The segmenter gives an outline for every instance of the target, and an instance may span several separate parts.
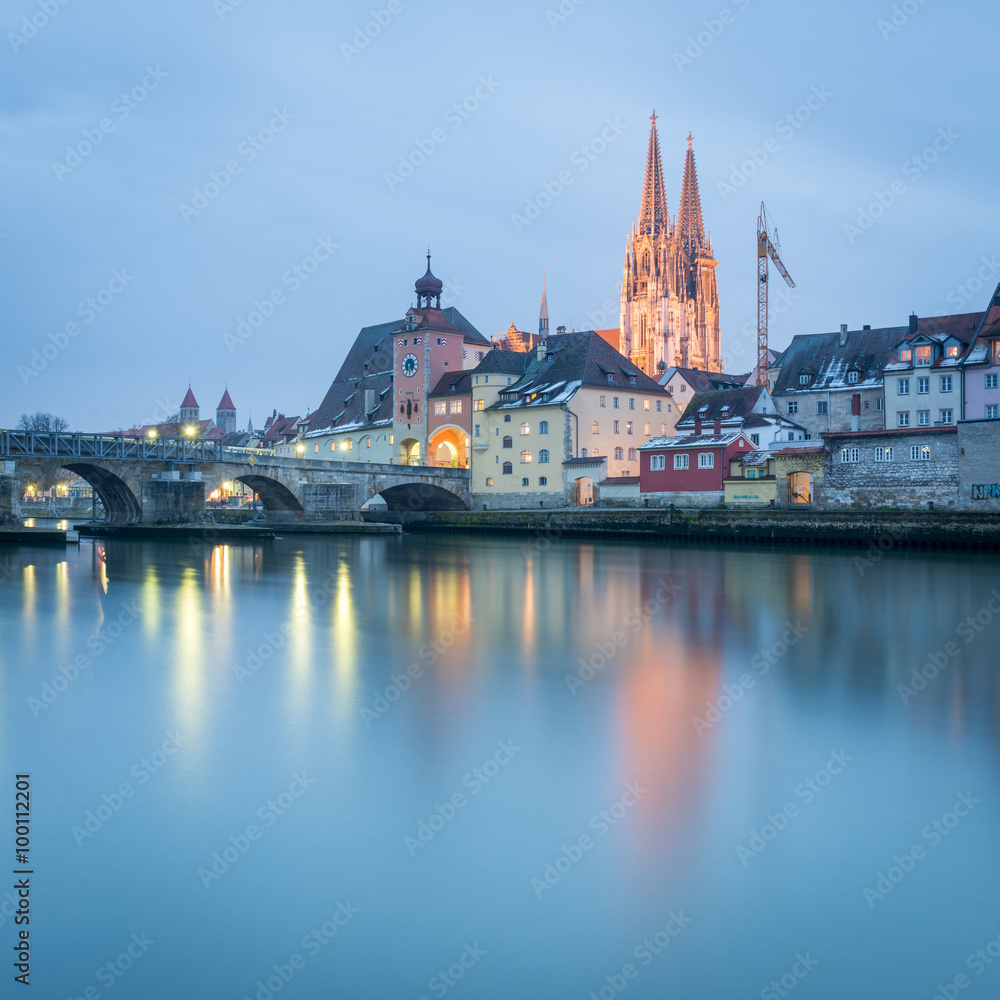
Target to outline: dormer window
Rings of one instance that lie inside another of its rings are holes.
[[[847,382],[851,384],[855,384],[859,381],[859,377],[860,373],[856,370],[852,370],[847,373]]]
[[[959,355],[959,349],[958,345],[949,345],[946,350],[946,356],[949,358],[957,358]]]
[[[900,350],[899,356],[902,363],[911,363],[912,359],[912,348],[904,348]]]
[[[721,413],[721,418],[728,418],[730,411],[730,407],[727,405],[722,408]]]
[[[632,386],[636,384],[636,377],[634,376],[629,376],[629,382]]]
[[[810,375],[804,372],[799,374],[799,385],[804,386],[809,384],[810,380]]]
[[[607,373],[607,379],[608,383],[613,384],[614,382],[614,377],[613,373],[608,372],[610,373]]]
[[[931,365],[932,357],[932,349],[931,345],[922,345],[915,348],[914,361],[915,367],[925,367]]]

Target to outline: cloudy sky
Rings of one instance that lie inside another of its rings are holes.
[[[11,426],[23,410],[55,410],[80,430],[105,430],[152,419],[178,404],[189,379],[204,410],[213,410],[227,382],[243,422],[317,406],[359,327],[403,316],[429,244],[447,296],[484,334],[536,326],[542,271],[547,271],[551,326],[616,326],[624,242],[639,204],[651,109],[657,112],[670,206],[676,212],[687,132],[694,133],[705,221],[715,245],[727,368],[748,371],[753,353],[756,215],[762,199],[779,226],[783,257],[798,286],[772,322],[772,346],[783,347],[795,333],[904,323],[911,309],[924,316],[982,308],[1000,277],[996,155],[996,4],[937,0],[815,4],[778,0],[612,2],[608,0],[511,0],[495,5],[404,0],[334,3],[306,0],[178,0],[155,4],[108,0],[7,0],[0,25],[0,255],[4,304],[1,426]]]

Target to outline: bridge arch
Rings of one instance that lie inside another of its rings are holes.
[[[401,511],[468,510],[468,505],[461,497],[450,491],[434,484],[421,482],[409,482],[381,488],[379,493],[386,503],[390,511]]]
[[[70,462],[57,466],[52,466],[50,472],[58,468],[63,468],[78,475],[91,485],[101,501],[106,513],[107,524],[134,524],[139,522],[142,513],[141,505],[134,492],[123,479],[103,467],[83,462]]]
[[[244,483],[258,495],[268,512],[280,511],[293,513],[297,515],[304,513],[304,507],[292,491],[276,479],[261,475],[243,474],[234,478]]]

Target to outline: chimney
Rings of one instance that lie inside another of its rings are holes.
[[[701,435],[702,431],[702,421],[700,417],[695,417],[695,435]]]
[[[365,389],[365,416],[367,417],[375,408],[375,396],[376,394],[374,389]]]
[[[840,330],[839,343],[841,347],[845,346],[847,339],[847,324],[841,324]]]
[[[537,359],[540,362],[545,361],[547,354],[547,347],[546,340],[542,339],[538,344],[536,353]]]
[[[564,326],[558,326],[557,329],[557,334],[561,335],[565,335],[566,333],[566,327]]]
[[[911,313],[909,317],[909,328],[908,332],[911,334],[917,333],[918,318],[915,313]]]
[[[717,417],[714,420],[714,424],[713,433],[717,436],[721,435],[722,431],[721,422],[721,418]]]
[[[863,331],[869,331],[871,330],[871,326],[870,324],[866,324],[862,327]]]

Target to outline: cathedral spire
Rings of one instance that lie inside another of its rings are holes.
[[[539,318],[539,337],[543,339],[548,335],[549,323],[545,278],[545,275],[543,271],[543,285],[540,309]]]
[[[680,205],[677,222],[677,230],[682,248],[689,253],[703,248],[706,244],[693,148],[693,137],[690,131],[687,139],[688,145],[683,179]]]
[[[669,218],[663,182],[663,176],[656,124],[655,110],[650,117],[651,125],[641,208],[638,229],[640,234],[657,235],[669,233]]]

